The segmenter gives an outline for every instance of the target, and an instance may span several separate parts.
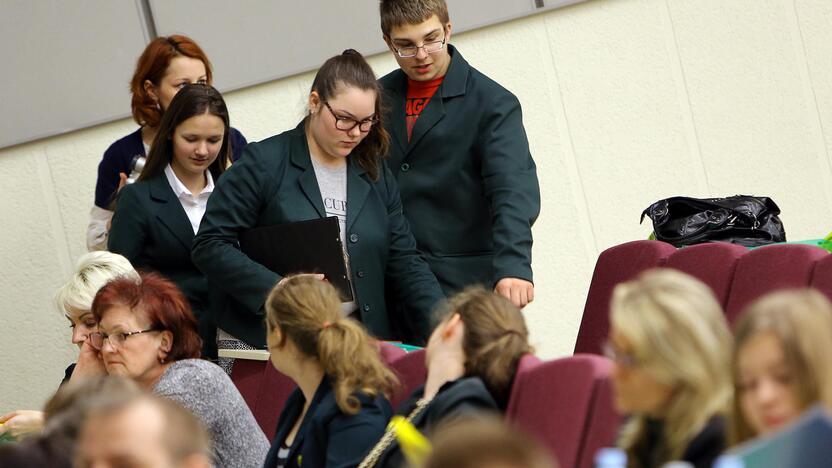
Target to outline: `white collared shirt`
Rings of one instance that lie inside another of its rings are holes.
[[[214,188],[214,182],[210,171],[205,171],[207,181],[206,185],[198,195],[194,196],[179,179],[174,172],[169,163],[164,170],[168,182],[179,201],[189,219],[195,235],[197,233],[201,220],[205,213],[208,199]]]

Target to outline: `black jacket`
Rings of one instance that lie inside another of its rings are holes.
[[[705,426],[690,442],[684,452],[681,461],[689,462],[697,468],[711,468],[713,463],[726,448],[726,429],[725,419],[720,416],[714,416]],[[634,453],[636,460],[628,466],[636,466],[640,468],[658,468],[671,460],[664,459],[664,445],[663,441],[664,421],[660,420],[648,420],[646,428],[644,440],[636,446]]]
[[[532,239],[531,227],[540,212],[540,195],[538,179],[523,124],[520,102],[513,94],[468,64],[456,48],[448,45],[451,61],[443,81],[418,118],[408,142],[405,110],[408,82],[404,71],[397,69],[379,80],[385,93],[385,126],[391,136],[389,165],[398,182],[405,215],[410,223],[415,239],[447,295],[477,282],[491,289],[500,278],[514,277],[532,281],[531,257]]]
[[[383,434],[392,413],[392,409],[388,401],[382,396],[373,398],[363,394],[355,394],[362,404],[358,414],[350,416],[340,411],[336,403],[334,391],[331,387],[328,378],[324,377],[316,392],[292,444],[287,461],[286,468],[312,467],[317,468],[352,468],[358,465]],[[298,387],[289,397],[280,415],[274,440],[265,462],[264,468],[276,467],[278,450],[302,411],[305,401],[303,394]]]
[[[412,420],[413,425],[423,434],[428,435],[441,422],[461,416],[474,416],[479,413],[486,412],[499,412],[498,405],[480,378],[476,377],[465,377],[443,385],[425,410]],[[405,460],[398,443],[394,442],[380,457],[375,467],[401,468]],[[414,391],[410,398],[402,403],[397,410],[397,415],[408,416],[416,407],[417,401],[421,398],[424,392],[424,387],[420,387]]]

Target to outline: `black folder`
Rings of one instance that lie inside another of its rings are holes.
[[[321,273],[338,290],[343,302],[355,301],[347,273],[343,247],[340,238],[340,226],[336,216],[264,227],[255,228],[242,233],[239,238],[241,251],[254,261],[283,276],[295,273]]]

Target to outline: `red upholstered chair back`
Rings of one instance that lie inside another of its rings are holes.
[[[378,342],[379,349],[381,358],[384,363],[390,366],[392,362],[408,353],[402,348],[389,343],[382,342]]]
[[[412,351],[394,360],[390,365],[399,377],[401,386],[390,401],[395,411],[400,403],[408,398],[416,388],[417,388],[425,383],[427,372],[425,364],[425,349]]]
[[[263,375],[266,366],[271,366],[270,361],[265,361],[242,359],[235,359],[231,374],[231,378],[250,410],[254,412],[262,383]]]
[[[670,255],[664,266],[682,271],[702,281],[712,289],[720,305],[724,308],[727,304],[733,277],[738,261],[743,255],[749,252],[748,248],[738,245],[725,242],[715,242],[695,245],[679,249]]]
[[[651,268],[662,266],[667,258],[677,249],[671,245],[663,242],[643,240],[630,242],[609,248],[600,254],[592,278],[575,347],[575,353],[588,353],[601,354],[601,346],[607,337],[609,326],[609,305],[613,289],[617,284],[633,279],[640,273]]]
[[[614,404],[614,394],[611,380],[607,377],[597,381],[593,395],[591,411],[577,468],[593,468],[595,456],[601,448],[614,446],[623,418],[617,411]]]
[[[270,442],[275,435],[278,418],[289,396],[296,389],[296,384],[290,378],[279,372],[267,361],[268,364],[264,370],[260,391],[258,395],[257,404],[253,412],[255,417]]]
[[[506,418],[510,420],[514,420],[520,404],[518,400],[519,397],[515,391],[517,387],[516,382],[524,380],[526,375],[543,362],[537,357],[531,354],[523,355],[518,363],[506,411]],[[521,383],[520,388],[524,387]]]
[[[828,255],[816,263],[811,282],[811,286],[826,295],[832,301],[832,255]]]
[[[610,364],[606,358],[592,355],[577,355],[571,357],[540,363],[528,371],[519,374],[513,385],[511,398],[514,403],[509,419],[525,432],[535,437],[552,451],[557,458],[560,466],[576,467],[579,461],[587,435],[587,431],[593,410],[595,389],[600,381],[608,377]]]
[[[728,302],[726,308],[727,321],[733,323],[741,312],[743,308],[756,299],[767,293],[780,289],[809,287],[813,272],[816,263],[829,255],[827,251],[814,246],[798,244],[776,244],[751,250],[740,258],[735,271]]]

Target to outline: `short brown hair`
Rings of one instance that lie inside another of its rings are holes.
[[[455,418],[439,426],[432,436],[433,450],[423,468],[440,468],[444,467],[467,468],[478,468],[486,466],[507,466],[519,468],[554,468],[556,464],[550,454],[546,452],[540,444],[510,426],[502,420],[494,416],[477,415],[476,417]]]
[[[171,348],[165,359],[172,361],[200,357],[202,342],[197,330],[197,322],[185,297],[175,284],[155,273],[142,273],[139,281],[127,278],[117,278],[100,289],[93,302],[92,312],[97,321],[101,321],[103,314],[109,309],[116,306],[128,307],[133,313],[141,313],[145,315],[153,329],[170,331],[173,336]]]
[[[338,293],[330,283],[303,275],[287,277],[285,281],[273,288],[266,301],[266,320],[268,331],[279,328],[283,341],[278,345],[282,347],[288,337],[303,355],[316,358],[331,382],[339,409],[346,414],[356,414],[360,408],[360,401],[353,395],[358,392],[373,396],[380,394],[391,395],[398,381],[395,375],[381,360],[378,348],[360,323],[352,319],[341,317],[341,303]]]
[[[406,24],[418,24],[424,22],[434,15],[437,16],[441,23],[445,24],[449,22],[449,18],[448,9],[445,0],[380,0],[380,8],[381,28],[384,35],[388,36],[393,28]]]
[[[463,349],[466,358],[465,367],[465,376],[476,376],[482,380],[499,405],[505,408],[519,360],[525,354],[535,352],[528,340],[528,330],[521,311],[508,300],[479,286],[472,286],[450,298],[442,310],[445,321],[454,314],[458,314],[464,326]]]
[[[806,408],[816,403],[820,403],[832,410],[832,322],[832,305],[824,295],[814,290],[803,289],[774,292],[759,299],[747,307],[736,326],[732,366],[735,394],[729,435],[732,443],[740,443],[756,436],[743,414],[739,403],[742,392],[739,384],[738,355],[741,348],[753,338],[763,333],[772,333],[780,343],[785,361],[796,382],[799,402]]]
[[[142,126],[157,127],[162,119],[162,110],[157,107],[156,102],[144,89],[144,82],[148,80],[155,85],[158,85],[165,74],[172,59],[178,56],[184,56],[202,61],[205,67],[207,83],[212,84],[212,69],[210,61],[204,52],[191,38],[181,35],[172,35],[165,37],[157,37],[148,44],[138,60],[130,83],[132,116],[138,125]]]

